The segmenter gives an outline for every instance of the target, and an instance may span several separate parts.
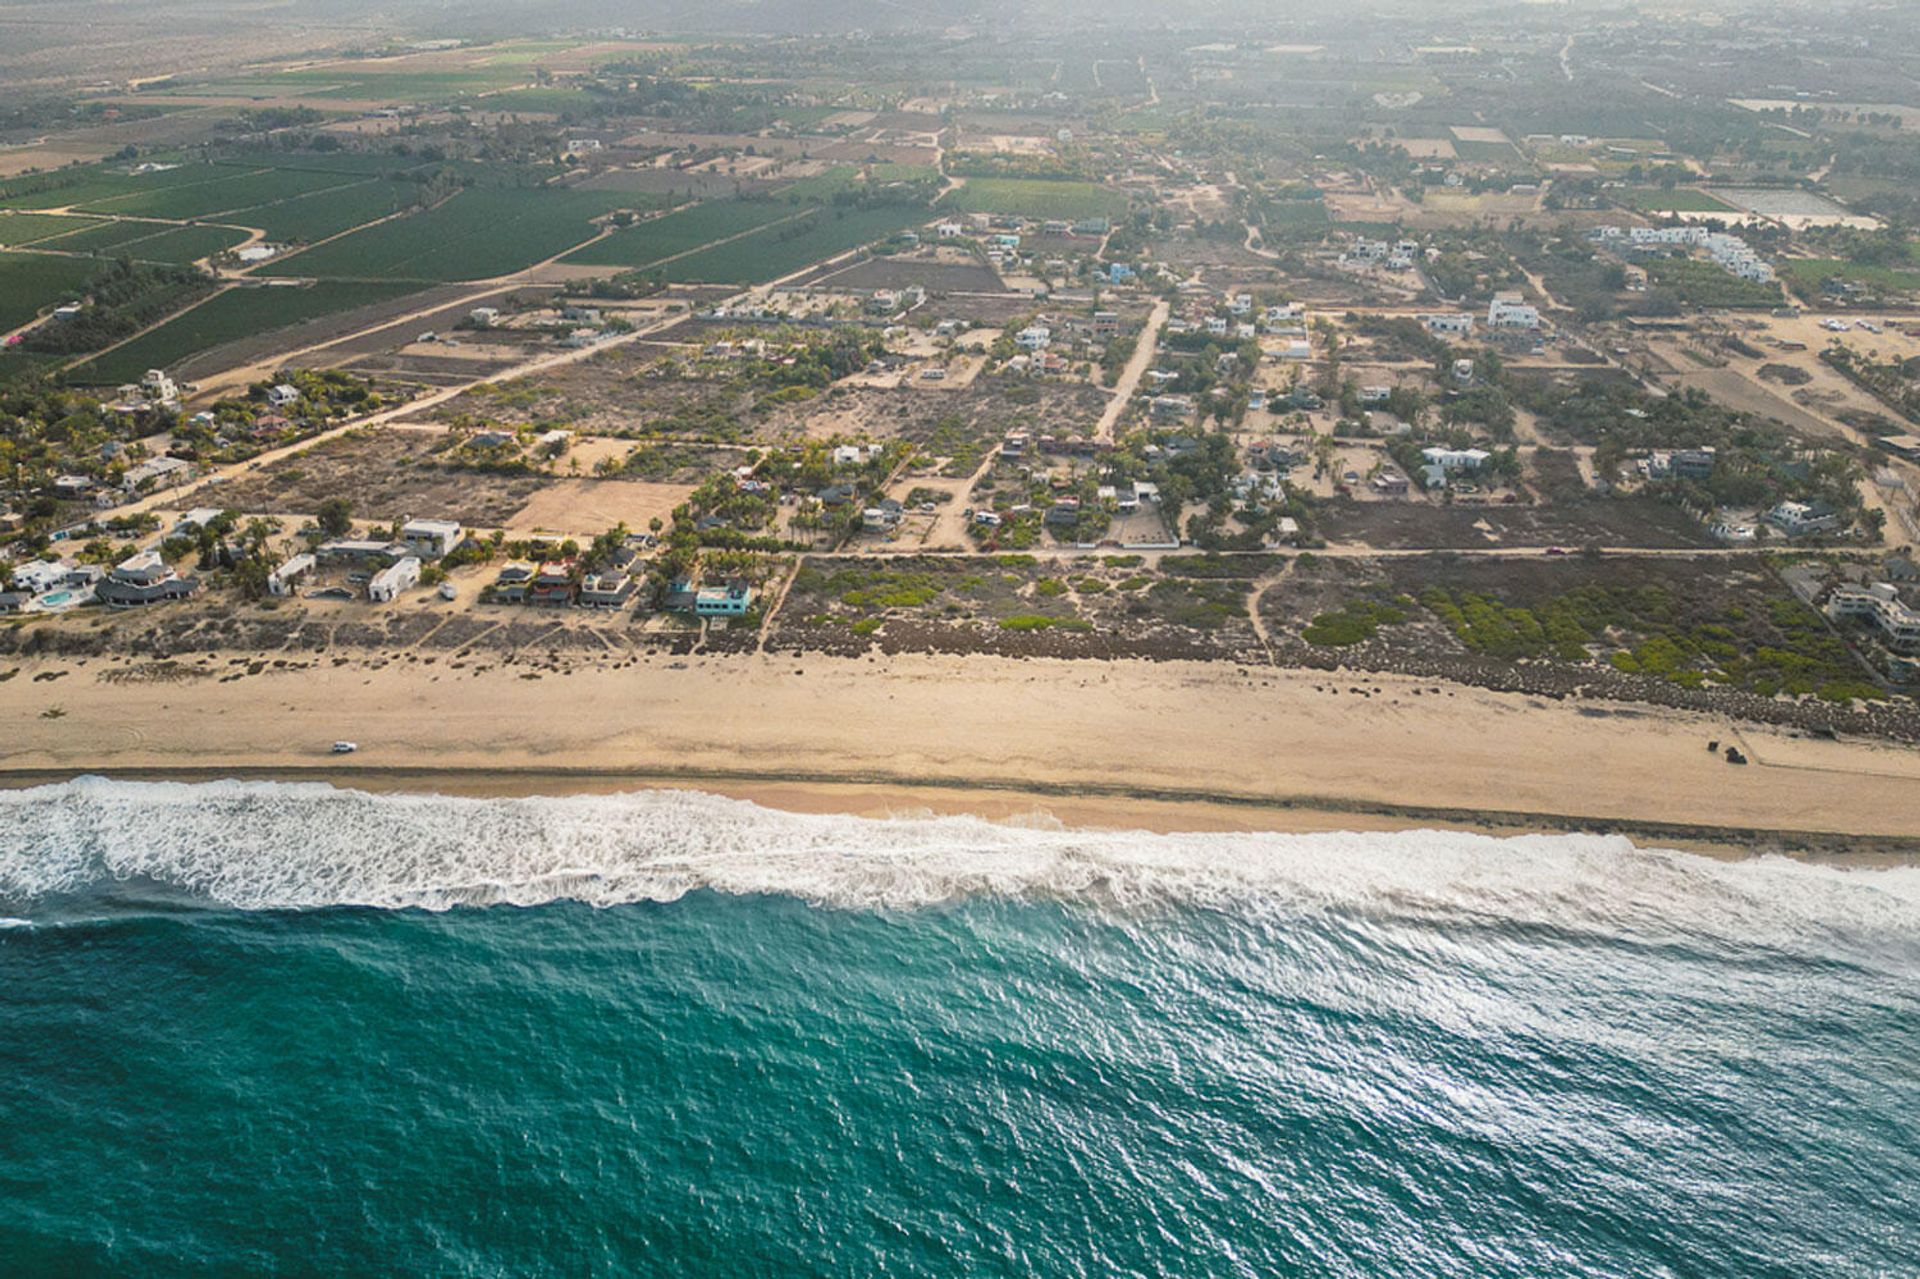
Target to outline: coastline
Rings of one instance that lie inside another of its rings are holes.
[[[1086,827],[1216,831],[1467,829],[1496,834],[1573,831],[1618,833],[1641,843],[1728,855],[1775,852],[1855,864],[1920,861],[1920,753],[1873,741],[1823,741],[1684,712],[1550,700],[1402,677],[1239,668],[1218,664],[899,656],[870,660],[757,654],[587,660],[556,673],[509,664],[480,669],[378,657],[255,675],[165,683],[128,682],[129,663],[32,661],[0,688],[0,709],[18,729],[0,749],[0,786],[23,787],[89,774],[192,781],[232,778],[314,781],[361,789],[488,795],[589,793],[664,787],[697,789],[797,812],[954,813]],[[1754,762],[1736,767],[1705,750],[1707,740],[1737,742]],[[355,755],[327,755],[335,737],[360,741]]]

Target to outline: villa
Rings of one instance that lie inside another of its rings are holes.
[[[133,555],[116,566],[95,587],[96,599],[112,607],[134,607],[189,598],[199,590],[200,584],[197,578],[179,576],[172,567],[166,564],[157,552],[149,550]]]

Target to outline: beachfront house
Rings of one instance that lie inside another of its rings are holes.
[[[576,602],[583,608],[618,609],[628,605],[638,589],[637,581],[623,570],[610,568],[586,577],[580,586]]]
[[[154,550],[138,552],[117,565],[95,586],[95,596],[101,602],[116,608],[135,607],[188,598],[199,590],[200,583],[196,578],[179,576]]]
[[[694,615],[704,617],[736,617],[745,615],[750,609],[753,599],[752,589],[744,579],[735,578],[721,586],[701,586],[696,592],[693,607]]]
[[[1871,622],[1878,627],[1887,646],[1897,652],[1910,654],[1920,651],[1920,612],[1911,608],[1902,601],[1895,586],[1885,581],[1864,586],[1846,585],[1836,588],[1824,608],[1830,619],[1860,618]]]
[[[528,583],[527,602],[532,605],[546,607],[564,607],[573,604],[578,590],[573,577],[574,561],[542,562]]]

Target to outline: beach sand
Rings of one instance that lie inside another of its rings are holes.
[[[1882,856],[1920,842],[1920,752],[1883,742],[1816,740],[1695,714],[1618,704],[1563,702],[1386,675],[1237,668],[1224,664],[1067,661],[931,656],[846,659],[759,654],[587,662],[557,671],[525,663],[456,669],[447,661],[354,662],[236,679],[149,683],[101,679],[124,664],[28,661],[0,690],[0,779],[21,785],[84,773],[188,777],[256,776],[332,780],[342,785],[455,793],[552,793],[681,784],[798,810],[971,812],[1001,818],[1038,814],[1070,824],[1168,829],[1374,829],[1423,825],[1501,829],[1616,829],[1648,841]],[[1741,768],[1706,750],[1709,739],[1737,743],[1754,762]],[[360,743],[353,755],[328,754],[336,738]]]

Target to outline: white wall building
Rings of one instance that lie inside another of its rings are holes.
[[[1537,308],[1502,295],[1493,299],[1489,305],[1486,321],[1489,328],[1534,330],[1540,328],[1540,317]]]
[[[408,555],[376,574],[368,583],[368,598],[374,602],[392,602],[405,590],[418,585],[421,576],[422,562],[417,556]]]
[[[1920,613],[1902,603],[1893,584],[1882,582],[1863,587],[1850,585],[1837,588],[1826,604],[1826,613],[1831,619],[1862,618],[1872,621],[1882,632],[1888,647],[1903,653],[1920,652]]]
[[[1476,469],[1487,462],[1492,455],[1486,450],[1476,448],[1456,449],[1435,446],[1422,449],[1422,455],[1429,466],[1437,466],[1447,472]]]
[[[315,557],[310,553],[303,552],[293,556],[270,573],[267,582],[270,594],[277,596],[286,596],[291,594],[297,581],[313,569],[316,563]]]

